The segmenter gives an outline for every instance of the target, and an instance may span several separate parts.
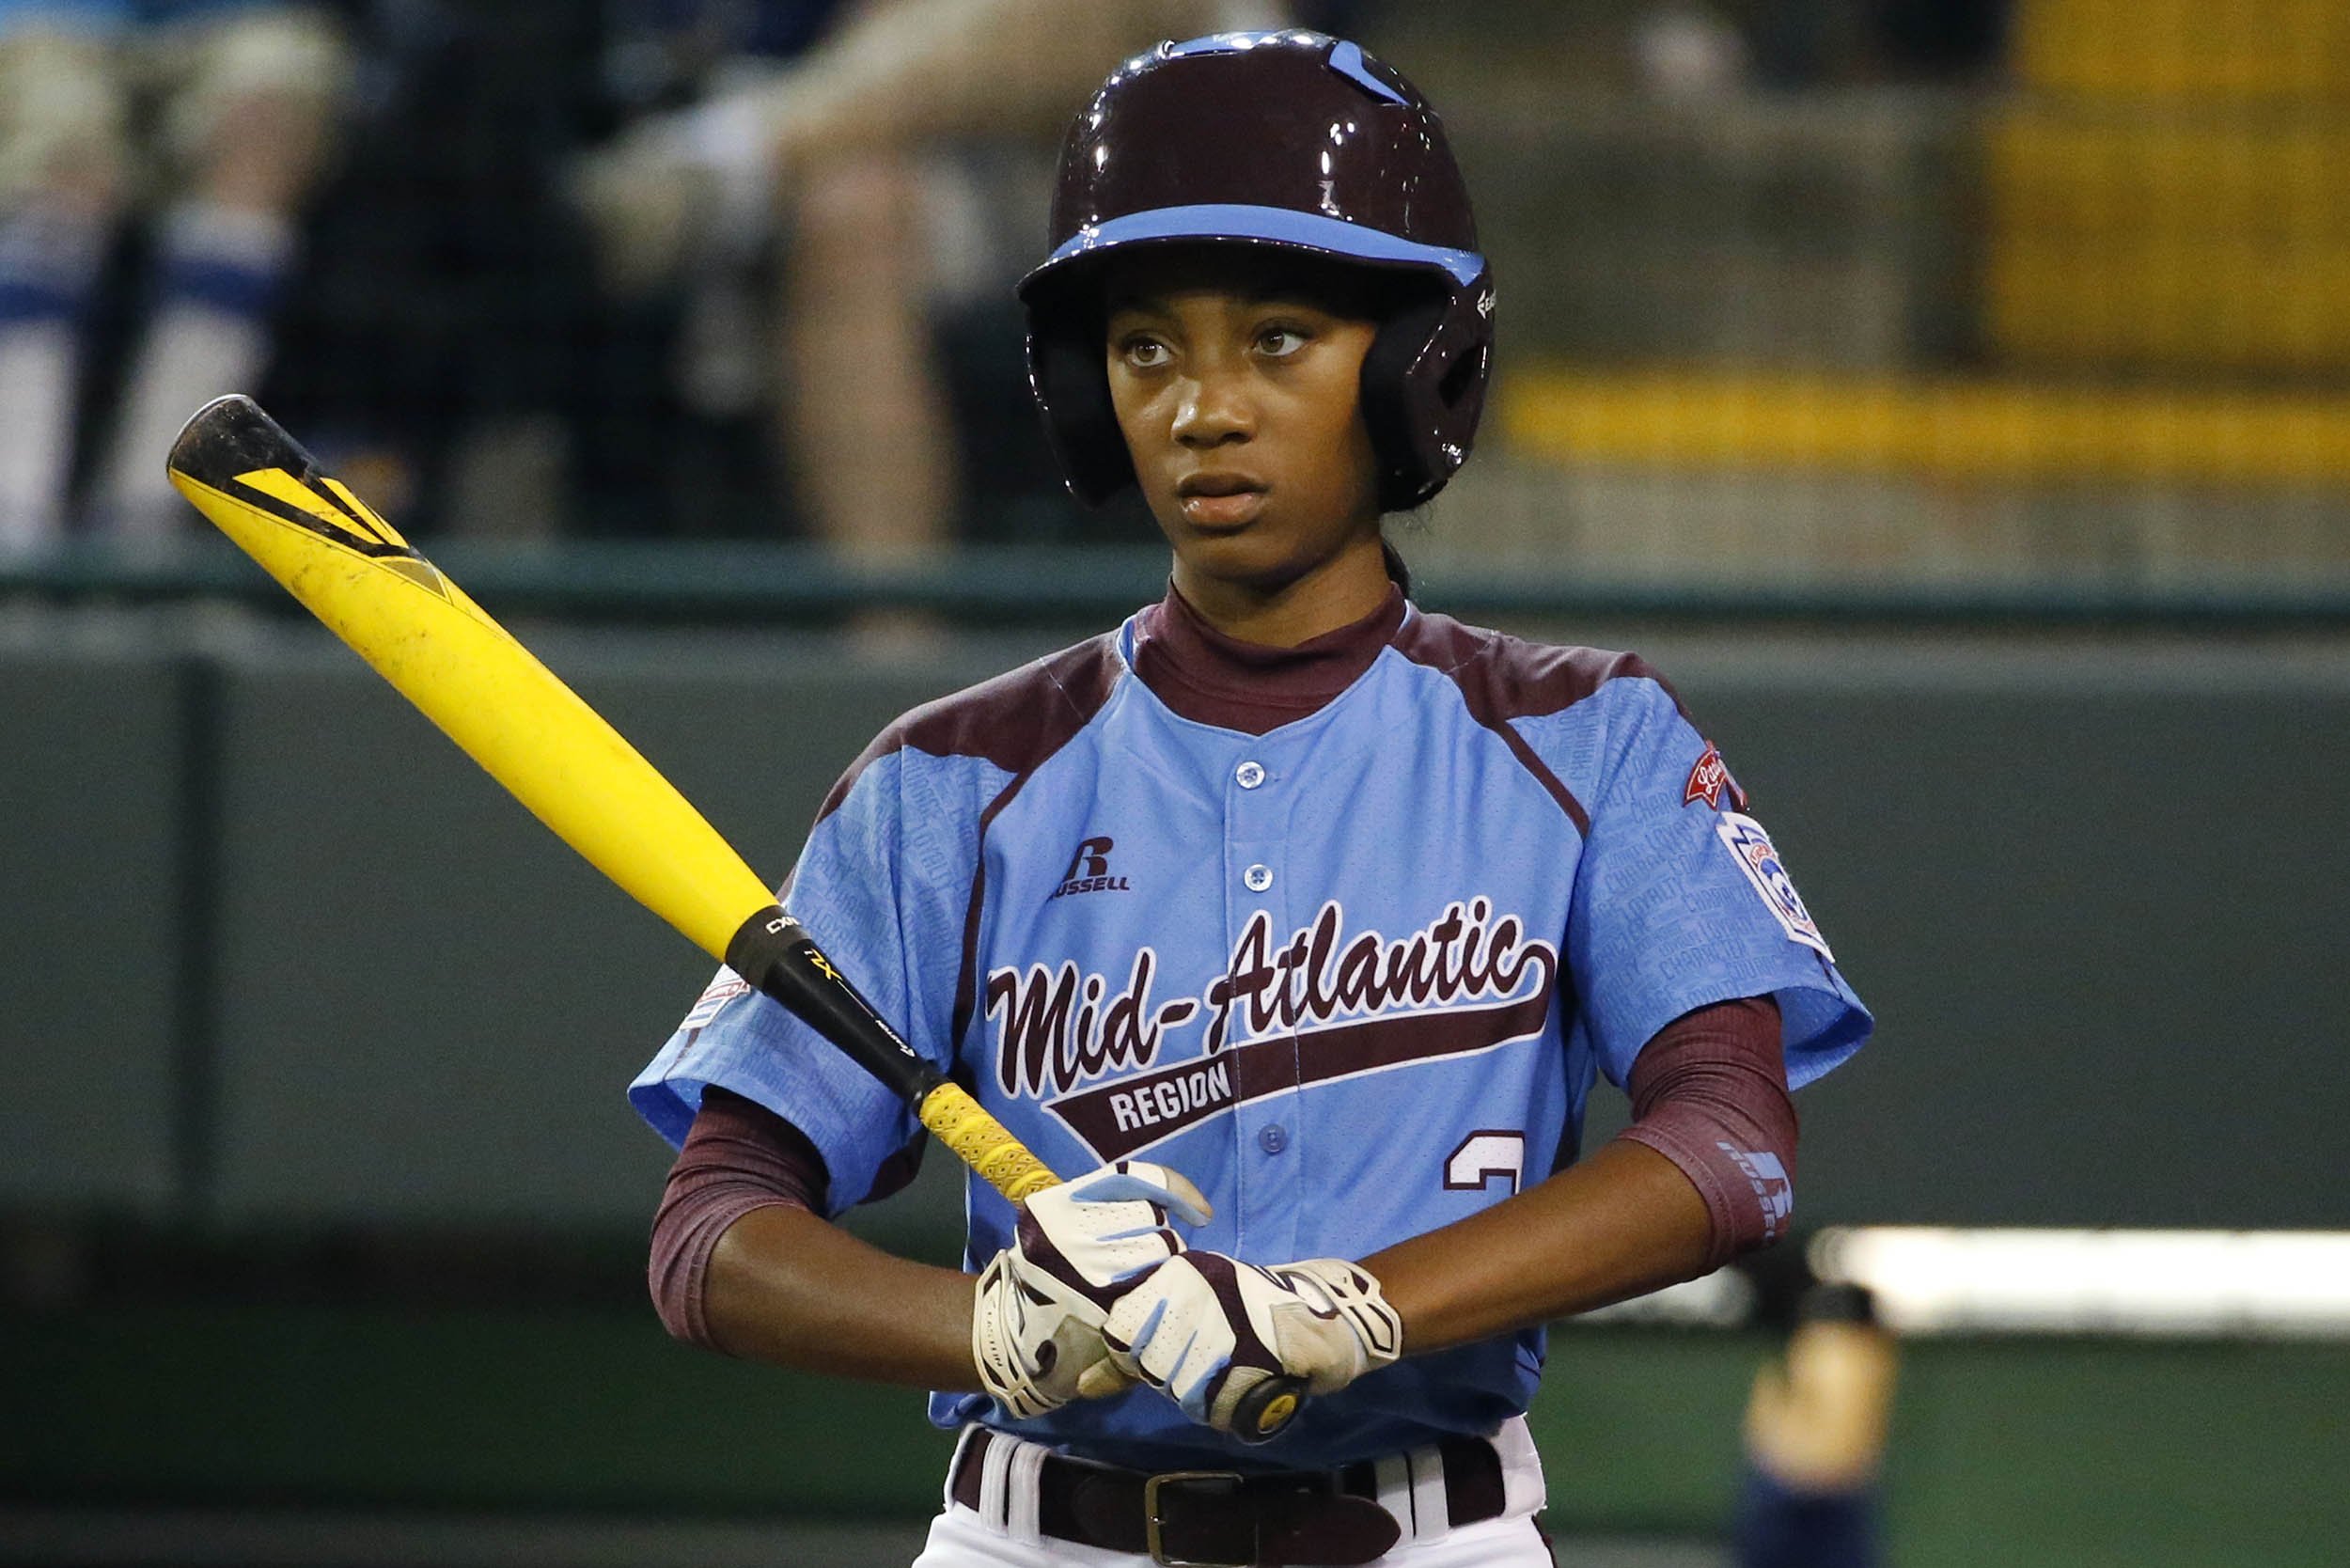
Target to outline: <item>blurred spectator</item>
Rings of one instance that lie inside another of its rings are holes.
[[[667,474],[686,451],[663,406],[644,393],[647,325],[599,299],[584,233],[558,191],[567,159],[606,124],[598,74],[604,33],[602,8],[577,0],[370,0],[364,11],[366,67],[348,152],[313,207],[306,264],[280,312],[282,350],[265,389],[269,405],[331,465],[413,528],[429,534],[453,522],[487,533],[545,534],[560,525],[596,533],[646,528],[648,512],[666,510]]]
[[[211,396],[253,384],[268,356],[268,313],[295,258],[294,215],[318,173],[348,73],[344,41],[333,19],[316,8],[252,0],[0,0],[0,549],[26,550],[55,539],[68,526],[78,442],[91,523],[118,538],[151,537],[176,526],[180,510],[164,477],[164,454],[185,416]],[[89,309],[118,227],[134,212],[155,212],[141,330],[109,420],[86,430],[75,417]],[[102,454],[91,447],[98,430],[111,427]]]
[[[779,0],[736,8],[644,0],[649,31],[629,58],[644,81],[690,79],[699,102],[650,113],[583,166],[576,187],[598,232],[606,284],[621,299],[673,288],[686,296],[680,371],[686,400],[715,414],[764,401],[813,534],[854,553],[895,556],[946,541],[976,468],[1002,464],[992,426],[1010,410],[1024,421],[1010,441],[1037,459],[1014,479],[1050,485],[1023,388],[1010,282],[1029,264],[1045,219],[1050,151],[1072,113],[1117,60],[1162,39],[1292,22],[1343,24],[1344,9],[1258,0]],[[967,464],[955,452],[956,400],[939,354],[944,295],[982,302],[1002,353],[986,354],[964,407],[985,428]],[[973,165],[1003,142],[1033,149],[1032,168]],[[759,262],[778,235],[786,247],[763,283]]]
[[[1888,1430],[1898,1356],[1892,1337],[1876,1323],[1870,1292],[1854,1285],[1818,1284],[1805,1294],[1782,1361],[1764,1367],[1755,1379],[1746,1421],[1747,1476],[1737,1521],[1735,1553],[1737,1568],[1874,1568],[1882,1560],[1877,1527],[1876,1484]]]

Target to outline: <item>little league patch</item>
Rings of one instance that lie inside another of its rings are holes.
[[[1762,826],[1752,819],[1734,812],[1723,812],[1716,831],[1790,940],[1810,947],[1833,963],[1833,954],[1794,885],[1791,876]]]

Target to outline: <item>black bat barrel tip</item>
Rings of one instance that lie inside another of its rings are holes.
[[[303,478],[317,468],[311,456],[247,394],[230,393],[208,401],[188,419],[175,440],[167,459],[168,469],[217,488],[236,475],[258,468],[280,467]]]
[[[251,395],[240,392],[230,392],[213,398],[201,406],[191,418],[190,423],[209,418],[216,419],[233,416],[247,418],[268,418]]]

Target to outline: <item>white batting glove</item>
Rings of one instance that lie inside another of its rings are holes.
[[[1333,1392],[1369,1372],[1400,1358],[1402,1325],[1373,1277],[1354,1262],[1324,1258],[1263,1269],[1214,1252],[1190,1251],[1167,1262],[1119,1298],[1104,1323],[1110,1370],[1088,1374],[1096,1383],[1120,1372],[1161,1388],[1193,1420],[1230,1433],[1235,1409],[1253,1388],[1280,1372],[1304,1377],[1312,1395]]]
[[[1106,1313],[1120,1295],[1185,1247],[1167,1222],[1171,1216],[1198,1226],[1212,1216],[1207,1201],[1190,1181],[1174,1170],[1148,1162],[1119,1162],[1033,1196],[1022,1207],[1014,1245],[998,1253],[979,1277],[972,1327],[973,1353],[986,1390],[1014,1418],[1036,1417],[1075,1399],[1115,1392],[1126,1383],[1108,1363],[1101,1330]],[[1094,1368],[1101,1371],[1082,1391],[1079,1383]]]

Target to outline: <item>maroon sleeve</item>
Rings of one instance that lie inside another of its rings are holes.
[[[705,1090],[699,1110],[671,1170],[653,1223],[648,1279],[656,1310],[673,1337],[713,1349],[705,1309],[708,1263],[721,1235],[738,1219],[754,1209],[781,1204],[822,1213],[829,1178],[820,1152],[796,1127],[758,1104],[718,1088]]]
[[[1651,1039],[1636,1059],[1627,1083],[1635,1119],[1621,1136],[1662,1153],[1683,1170],[1703,1198],[1714,1226],[1707,1269],[1783,1237],[1792,1207],[1798,1121],[1786,1083],[1778,1008],[1769,997],[1753,997],[1700,1008],[1677,1019]]]

